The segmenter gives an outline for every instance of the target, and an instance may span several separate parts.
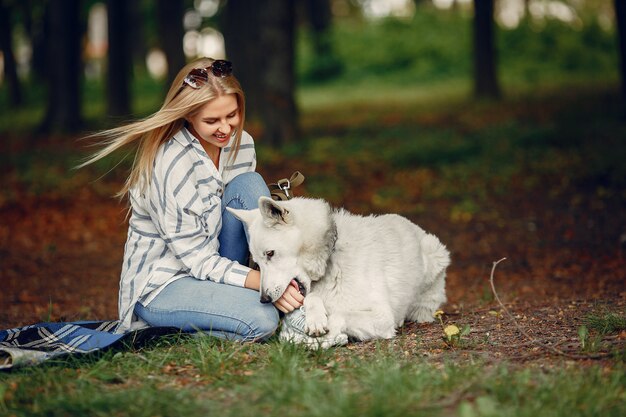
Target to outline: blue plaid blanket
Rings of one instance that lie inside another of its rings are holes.
[[[0,331],[0,371],[22,366],[34,365],[55,357],[65,355],[90,353],[118,346],[128,342],[132,345],[143,343],[156,337],[179,332],[176,328],[148,328],[121,334],[114,333],[119,321],[83,321],[76,322],[42,323],[23,327]]]

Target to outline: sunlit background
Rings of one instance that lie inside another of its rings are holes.
[[[592,9],[598,24],[603,30],[609,31],[613,30],[614,20],[611,2],[595,0],[497,0],[496,4],[495,19],[502,29],[514,29],[527,17],[537,24],[547,20],[556,20],[576,28],[581,28],[584,23],[581,14],[585,10]],[[219,12],[220,0],[195,0],[192,7],[185,12],[183,23],[185,31],[182,47],[187,58],[206,56],[224,58],[226,54],[223,35],[218,29],[207,22]],[[89,11],[85,50],[85,75],[87,79],[102,78],[104,71],[104,67],[107,54],[107,8],[102,2],[93,4]],[[356,6],[364,18],[373,21],[389,18],[410,19],[416,13],[415,0],[332,0],[332,14],[337,18],[347,17]],[[22,30],[18,30],[15,36],[15,52],[19,75],[23,78],[28,76],[31,67],[32,53],[32,46]],[[149,49],[145,58],[147,70],[152,78],[161,79],[167,75],[167,65],[165,55],[161,49],[155,47]],[[431,3],[436,9],[447,10],[455,8],[467,13],[472,13],[472,0],[423,0]],[[0,51],[0,83],[4,82],[4,59]]]

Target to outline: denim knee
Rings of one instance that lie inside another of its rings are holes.
[[[258,207],[258,199],[262,196],[270,196],[270,191],[262,176],[256,172],[248,172],[239,175],[232,179],[227,185],[224,193],[223,200],[225,205],[229,206],[231,200],[237,200],[242,207],[241,208],[249,210]]]
[[[279,323],[279,315],[277,309],[272,305],[262,305],[255,317],[254,322],[250,323],[250,332],[249,337],[254,340],[259,341],[264,341],[271,337],[277,330]]]

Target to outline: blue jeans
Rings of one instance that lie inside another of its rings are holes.
[[[169,284],[145,307],[138,303],[134,312],[151,326],[177,327],[184,331],[203,331],[217,337],[242,341],[265,340],[275,332],[279,322],[279,313],[273,305],[260,303],[258,291],[189,277],[184,277]],[[246,209],[258,208],[258,197],[271,195],[262,177],[258,173],[251,172],[237,176],[226,186],[222,200],[222,229],[219,236],[220,248],[220,255],[245,265],[248,257],[248,242],[243,224],[224,208],[228,207]]]

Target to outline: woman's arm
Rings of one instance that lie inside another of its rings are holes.
[[[256,270],[250,270],[248,274],[247,275],[244,285],[245,288],[253,289],[258,291],[260,288],[260,272]]]
[[[223,186],[210,170],[206,169],[193,146],[182,146],[176,141],[169,141],[170,146],[164,145],[161,153],[157,158],[149,188],[149,201],[147,205],[151,217],[161,237],[166,243],[168,248],[175,257],[188,271],[190,275],[198,279],[209,279],[213,281],[243,287],[250,268],[220,256],[219,251],[218,233],[221,220],[221,202],[219,195]]]

